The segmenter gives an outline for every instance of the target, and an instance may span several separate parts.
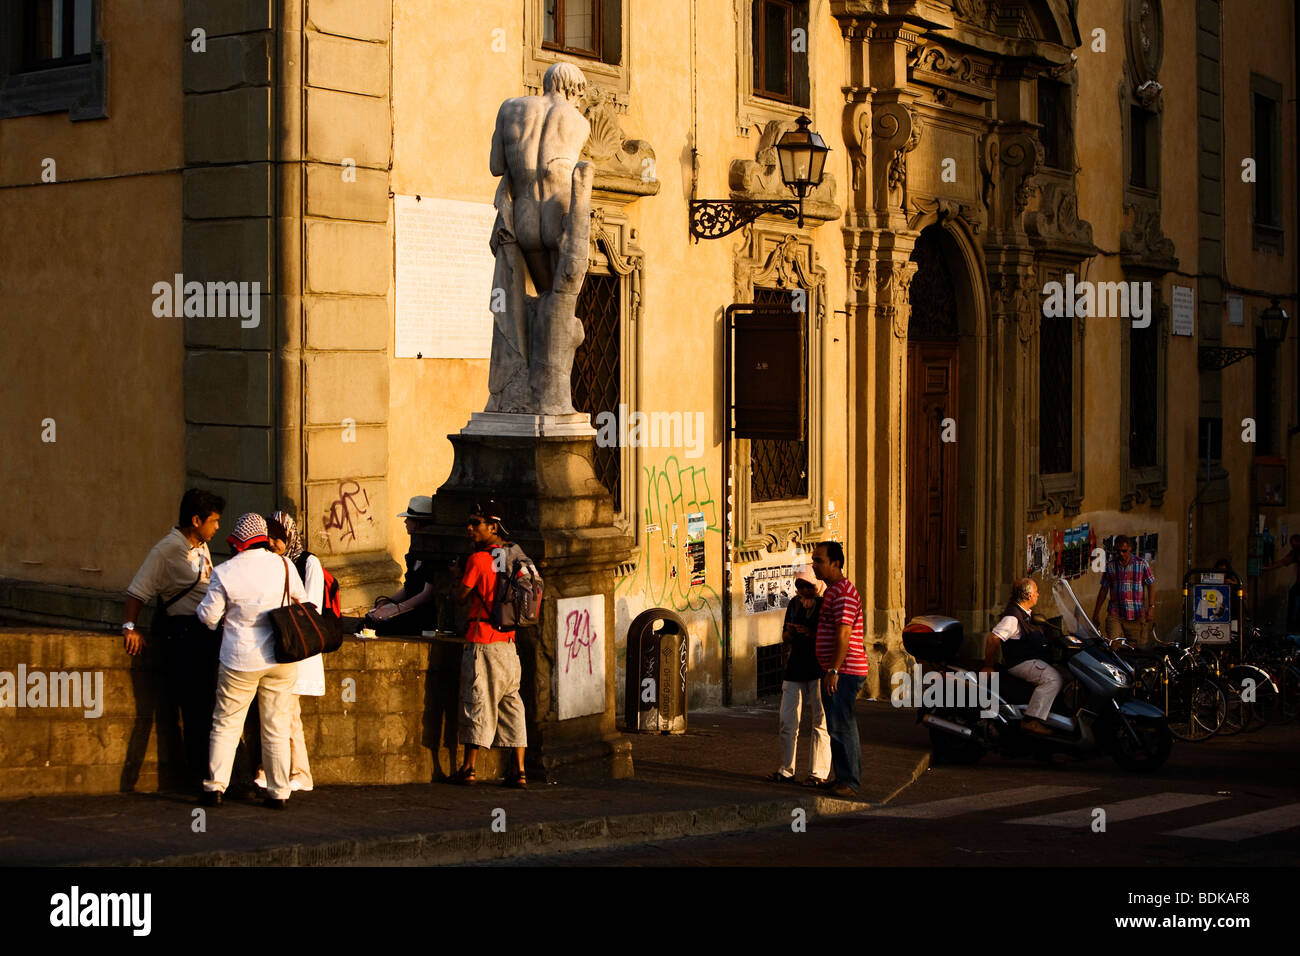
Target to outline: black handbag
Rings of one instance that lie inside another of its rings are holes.
[[[278,663],[291,663],[304,660],[317,654],[333,652],[341,647],[343,635],[339,618],[331,613],[321,613],[311,604],[304,604],[289,596],[289,563],[282,557],[285,564],[285,582],[282,606],[268,612],[275,639],[275,656]]]

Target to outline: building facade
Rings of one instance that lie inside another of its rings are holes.
[[[289,506],[355,609],[394,586],[408,542],[397,514],[410,496],[433,493],[451,471],[453,434],[487,401],[487,354],[419,326],[403,283],[425,278],[424,296],[489,301],[489,287],[465,288],[477,267],[446,222],[488,223],[496,184],[487,159],[497,107],[507,97],[539,92],[546,68],[564,60],[584,70],[595,190],[590,266],[579,309],[588,336],[575,365],[574,400],[585,410],[663,426],[597,452],[597,467],[637,548],[616,579],[617,641],[640,610],[667,607],[688,623],[691,705],[749,702],[778,676],[782,589],[816,540],[841,539],[865,606],[873,695],[907,662],[898,638],[909,615],[946,610],[981,635],[1035,552],[1079,574],[1074,587],[1089,610],[1098,585],[1092,551],[1115,533],[1141,534],[1154,557],[1159,628],[1179,619],[1183,567],[1225,556],[1244,572],[1262,520],[1276,543],[1300,526],[1300,482],[1286,470],[1299,424],[1297,328],[1273,343],[1259,329],[1264,310],[1296,308],[1295,13],[1284,0],[1260,0],[1244,18],[1236,0],[693,0],[672,5],[628,0],[222,0],[153,6],[85,0],[0,0],[0,305],[10,348],[4,351],[6,482],[18,491],[0,550],[0,613],[7,619],[116,622],[122,589],[189,484],[225,494],[230,514]],[[800,438],[735,438],[727,396],[748,370],[728,366],[729,305],[791,302],[802,319],[802,353],[771,356],[801,366]],[[804,224],[767,214],[719,239],[691,235],[691,200],[785,200],[774,145],[805,114],[831,148],[824,181],[804,202]],[[207,283],[238,284],[243,309],[213,314]],[[1291,582],[1273,572],[1257,588],[1263,614]]]

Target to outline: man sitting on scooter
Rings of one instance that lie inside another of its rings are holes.
[[[986,639],[984,672],[993,672],[997,647],[1002,644],[1005,669],[1010,675],[1035,685],[1022,725],[1026,731],[1041,735],[1052,733],[1045,722],[1053,702],[1063,683],[1062,675],[1048,663],[1049,649],[1046,636],[1040,627],[1032,621],[1031,612],[1039,598],[1037,584],[1030,577],[1014,581],[1012,596],[1001,618]]]

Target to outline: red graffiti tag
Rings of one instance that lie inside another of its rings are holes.
[[[594,674],[591,653],[591,647],[600,637],[591,627],[589,610],[571,611],[566,618],[566,635],[564,645],[566,652],[565,673],[568,673],[570,663],[578,658],[584,648],[587,654],[589,674]]]
[[[325,530],[341,530],[341,540],[355,540],[356,534],[353,522],[354,517],[366,516],[368,521],[373,524],[374,519],[368,515],[369,500],[367,493],[355,479],[339,482],[339,497],[332,502],[325,515],[324,522]]]

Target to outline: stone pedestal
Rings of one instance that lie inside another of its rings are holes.
[[[470,551],[465,518],[476,503],[496,502],[509,535],[535,562],[545,582],[540,625],[516,632],[523,677],[522,693],[528,718],[530,774],[549,781],[632,776],[631,742],[617,732],[615,721],[613,569],[630,557],[635,542],[613,526],[613,500],[593,471],[594,438],[565,421],[569,434],[528,432],[542,423],[514,423],[513,434],[484,434],[481,429],[489,419],[528,416],[480,416],[461,434],[448,436],[455,449],[453,472],[433,497],[434,523],[412,543],[417,555],[445,570],[453,559]],[[440,627],[462,633],[465,611],[445,598],[440,606]],[[449,595],[453,577],[443,570],[438,589]],[[603,664],[603,688],[596,687]],[[499,761],[485,761],[488,771]]]

